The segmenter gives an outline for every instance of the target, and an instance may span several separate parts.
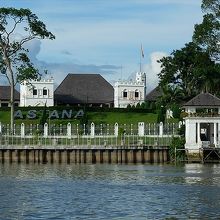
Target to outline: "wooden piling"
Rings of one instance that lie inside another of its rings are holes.
[[[140,149],[137,148],[133,149],[109,149],[103,148],[105,149],[0,149],[0,164],[5,162],[14,163],[16,162],[21,163],[62,163],[66,164],[73,163],[125,163],[148,163],[150,162],[159,163],[168,162],[168,149],[156,149],[152,148]]]

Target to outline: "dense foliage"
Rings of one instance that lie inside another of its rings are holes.
[[[202,24],[196,24],[193,36],[193,42],[188,43],[181,49],[173,51],[169,57],[165,57],[158,61],[161,63],[162,70],[159,74],[159,84],[162,89],[163,94],[159,101],[163,105],[170,107],[174,103],[182,104],[201,92],[208,92],[216,95],[220,95],[220,64],[215,61],[219,60],[220,48],[219,42],[220,36],[220,0],[202,0],[202,10],[204,13]]]
[[[211,57],[215,60],[220,60],[219,51],[220,53],[220,47],[219,43],[220,35],[220,0],[203,0],[202,3],[202,10],[204,13],[203,20],[201,24],[196,24],[193,36],[193,40],[197,45],[201,46],[204,50],[208,52]]]
[[[159,72],[160,85],[162,88],[164,93],[163,97],[166,103],[172,103],[184,101],[189,99],[201,92],[220,93],[220,89],[219,85],[220,81],[220,64],[216,63],[210,57],[208,53],[191,41],[190,43],[186,44],[182,49],[178,50],[174,50],[170,56],[162,58],[160,61],[162,69],[160,73]]]

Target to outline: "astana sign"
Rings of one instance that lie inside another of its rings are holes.
[[[84,116],[84,112],[82,109],[77,111],[73,111],[72,109],[68,110],[64,110],[66,109],[60,111],[58,110],[46,110],[46,115],[47,115],[49,119],[65,119],[80,118]],[[16,112],[15,110],[14,119],[26,119],[24,118],[31,119],[35,119],[38,117],[43,115],[44,114],[44,110],[40,110],[32,109],[28,111],[27,112],[27,113],[22,112],[22,110],[18,110]]]

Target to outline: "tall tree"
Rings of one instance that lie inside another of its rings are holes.
[[[193,42],[187,43],[184,47],[179,50],[174,50],[170,56],[162,58],[160,61],[162,69],[159,75],[159,83],[163,90],[163,95],[159,101],[162,101],[169,105],[173,102],[177,102],[186,101],[202,91],[220,95],[220,63],[215,61],[220,61],[220,0],[202,0],[202,10],[204,13],[202,24],[196,24],[193,36]]]
[[[28,56],[28,50],[24,48],[24,44],[34,39],[55,39],[55,37],[52,33],[47,30],[46,26],[43,22],[39,20],[37,16],[28,9],[0,8],[0,73],[6,76],[10,85],[11,89],[10,106],[11,104],[11,129],[13,128],[14,120],[14,93],[15,87],[17,83],[21,83],[25,80],[34,80],[39,77],[39,73],[37,69],[35,69]]]
[[[214,60],[220,60],[220,0],[203,0],[201,6],[204,13],[203,20],[201,24],[196,24],[193,36],[193,41],[207,51]]]
[[[205,92],[215,93],[220,92],[219,82],[220,78],[220,64],[215,63],[210,57],[208,52],[201,50],[203,49],[191,42],[187,44],[179,50],[174,50],[170,56],[162,58],[160,61],[162,69],[158,76],[160,81],[159,82],[164,92],[164,96],[161,98],[165,98],[167,104],[174,102],[178,102],[190,99],[191,98],[202,91]],[[166,93],[166,97],[164,97]]]

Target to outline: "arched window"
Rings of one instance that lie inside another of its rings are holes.
[[[43,95],[47,95],[47,90],[44,86],[43,91]]]
[[[37,95],[37,89],[35,88],[33,88],[33,94],[34,96]]]
[[[137,90],[135,90],[135,97],[136,99],[139,98],[139,91]]]
[[[127,89],[123,90],[123,98],[127,98],[128,96],[127,90],[125,90]]]

